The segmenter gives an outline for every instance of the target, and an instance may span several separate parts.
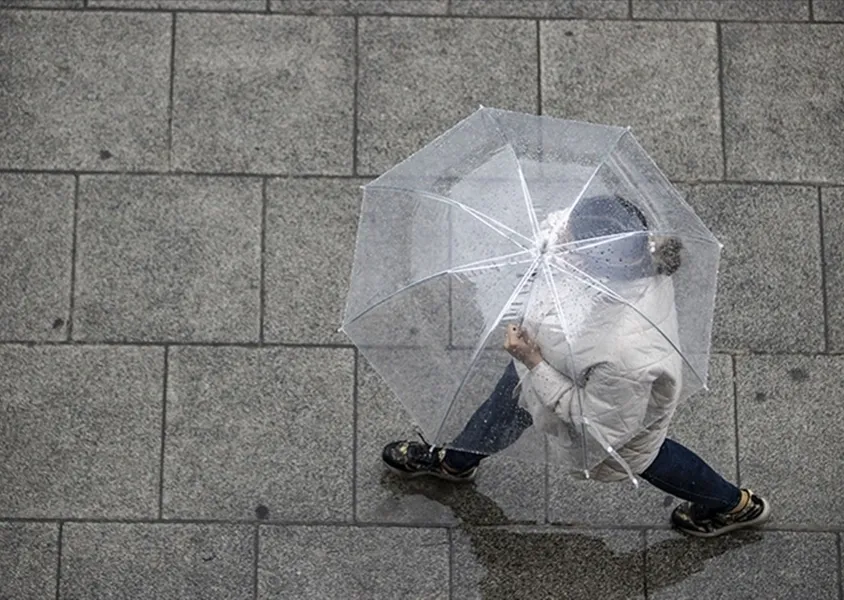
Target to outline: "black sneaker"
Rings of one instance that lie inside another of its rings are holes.
[[[447,450],[424,443],[412,441],[398,441],[387,445],[382,452],[382,459],[390,470],[399,475],[406,478],[412,478],[429,475],[452,482],[469,482],[475,479],[477,471],[477,466],[461,472],[451,472],[442,465]]]
[[[673,511],[671,519],[675,528],[690,535],[700,537],[716,537],[735,530],[760,525],[768,520],[770,516],[770,507],[767,501],[748,490],[742,490],[750,494],[750,500],[744,509],[736,513],[710,512],[698,505],[687,503],[682,504]]]

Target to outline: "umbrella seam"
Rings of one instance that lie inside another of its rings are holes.
[[[528,254],[531,250],[524,250],[519,252],[483,260],[467,264],[457,268],[451,268],[439,271],[420,279],[414,281],[391,293],[387,296],[379,300],[359,313],[354,317],[344,321],[343,326],[344,328],[403,292],[441,276],[458,273],[466,272],[483,268],[497,268],[514,264],[526,264],[532,261],[525,261],[518,263],[508,263],[504,262],[498,263],[492,262],[503,259],[514,257],[523,254]]]
[[[538,236],[540,229],[531,195],[525,179],[521,164],[512,144],[504,133],[498,120],[488,109],[483,109],[483,114],[487,115],[492,122],[496,131],[512,154],[513,159],[516,165],[516,169],[519,176],[520,184],[532,231],[535,240],[538,240]]]
[[[629,133],[629,129],[624,129],[622,132],[610,147],[596,167],[572,204],[572,211],[577,205],[577,204],[581,199],[602,167],[604,166],[615,150],[623,137]]]
[[[497,318],[492,321],[492,325],[485,331],[479,343],[475,348],[472,356],[468,364],[467,370],[453,396],[442,418],[434,439],[434,444],[439,439],[443,428],[455,403],[457,398],[460,394],[468,381],[473,366],[492,333],[530,279],[541,260],[539,255],[533,262],[531,268],[528,269],[501,310]]]
[[[379,184],[365,186],[365,189],[378,189],[388,191],[399,191],[414,194],[452,206],[459,208],[503,237],[504,237],[525,250],[534,245],[534,241],[529,238],[487,215],[460,202],[446,196],[420,190],[416,190],[399,186],[387,186]],[[515,240],[504,232],[509,232],[521,238],[525,241],[521,242]]]
[[[697,229],[704,231],[713,238],[715,237],[700,217],[687,201],[683,195],[679,192],[666,175],[647,153],[633,134],[628,130],[630,138],[637,148],[646,159],[656,172],[668,185],[669,191],[673,193],[672,200],[687,211],[687,217],[690,223],[694,223]],[[627,183],[631,188],[635,189],[638,195],[643,198],[642,193],[634,186],[622,164],[617,163],[618,168],[618,174],[623,177]]]
[[[560,300],[559,295],[553,281],[548,260],[546,259],[543,263],[543,274],[551,292],[554,303],[564,334],[568,337],[570,332],[562,308],[562,304]],[[586,422],[584,418],[581,424],[581,434],[584,441],[581,445],[583,469],[587,479],[589,478],[589,472],[586,453]],[[576,393],[581,415],[584,415],[582,392],[580,386],[575,385]],[[570,344],[568,345],[570,358],[572,362],[572,368],[575,370],[574,351]],[[577,373],[572,374],[577,375]]]
[[[648,317],[631,303],[611,289],[605,286],[576,267],[568,262],[564,263],[585,278],[585,280],[578,280],[584,283],[590,284],[598,290],[616,300],[621,302],[633,310],[643,318],[661,334],[675,350],[684,362],[691,370],[700,383],[705,387],[707,382],[690,363],[683,353],[671,339]],[[552,264],[559,271],[570,276],[573,275],[558,265]],[[555,261],[560,259],[555,257]]]

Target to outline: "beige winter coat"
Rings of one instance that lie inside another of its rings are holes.
[[[635,475],[642,473],[654,460],[664,440],[680,394],[683,362],[678,352],[678,332],[673,283],[668,276],[655,276],[623,283],[623,296],[633,302],[629,305],[594,294],[585,315],[581,315],[584,325],[570,341],[563,332],[547,298],[543,309],[525,321],[524,326],[540,347],[544,360],[531,371],[517,363],[521,382],[520,404],[531,413],[536,427],[550,435],[562,446],[568,446],[574,458],[582,445],[581,427],[584,422],[590,446],[590,477],[602,481],[622,480],[629,475],[622,465],[605,450],[610,445]],[[635,310],[646,314],[652,325]]]

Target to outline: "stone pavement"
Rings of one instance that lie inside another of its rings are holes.
[[[841,551],[844,529],[844,230],[844,0],[0,0],[0,598],[4,599],[82,598],[324,599],[769,598],[842,600]],[[383,473],[378,456],[382,443],[409,432],[410,420],[336,327],[340,321],[359,207],[359,187],[480,105],[630,126],[725,244],[718,302],[711,391],[681,413],[673,433],[730,476],[771,496],[777,516],[764,531],[708,542],[684,539],[665,527],[674,500],[651,489],[572,482],[555,470],[494,459],[471,488],[402,483]]]

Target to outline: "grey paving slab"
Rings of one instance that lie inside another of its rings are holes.
[[[449,544],[447,532],[443,529],[398,528],[296,527],[261,526],[260,531],[257,599],[262,600],[270,598],[317,598],[324,599],[361,598],[376,600],[390,600],[401,598],[444,600],[449,599]]]
[[[337,15],[367,14],[390,15],[413,14],[413,15],[442,14],[447,13],[448,0],[271,0],[270,11],[295,14],[326,15],[332,14]]]
[[[765,598],[778,599],[801,598],[838,599],[836,535],[827,533],[757,532],[743,532],[702,543],[673,532],[648,532],[647,580],[648,598],[664,600],[695,600],[703,598]]]
[[[644,539],[640,532],[562,530],[558,528],[526,528],[522,527],[469,528],[454,532],[453,597],[463,600],[507,600],[517,598],[546,598],[628,600],[645,598],[644,581]]]
[[[816,21],[844,21],[844,4],[839,0],[812,0],[813,4],[813,16]]]
[[[844,113],[840,111],[841,90],[844,85],[844,74],[837,68],[844,53],[844,27],[833,25],[786,24],[726,24],[722,28],[723,90],[726,156],[728,177],[734,179],[796,181],[844,182],[844,142],[840,133],[844,125]]]
[[[418,439],[412,424],[412,418],[365,360],[361,360],[358,379],[357,450],[357,519],[367,522],[422,523],[452,524],[457,522],[476,524],[501,524],[516,521],[543,522],[545,504],[544,467],[504,458],[494,458],[486,461],[474,485],[458,486],[428,479],[404,480],[388,473],[380,457],[384,444],[401,439]]]
[[[149,518],[157,515],[158,497],[164,352],[162,348],[96,347],[33,347],[8,345],[0,347],[0,454],[4,458],[0,463],[0,517],[71,518]]]
[[[133,8],[159,10],[192,10],[217,11],[264,12],[267,7],[266,0],[88,0],[87,8],[99,8],[103,7],[128,9]]]
[[[420,148],[478,108],[479,104],[533,113],[537,109],[536,24],[520,20],[373,18],[360,19],[359,32],[360,59],[358,93],[358,169],[359,173],[374,174],[382,172]]]
[[[698,214],[724,245],[721,257],[713,337],[713,344],[719,350],[795,352],[815,352],[824,350],[823,300],[821,277],[820,242],[817,189],[799,186],[716,185],[685,187],[690,202]]]
[[[269,182],[267,190],[268,202],[266,221],[265,268],[265,305],[264,334],[267,341],[298,343],[349,343],[348,338],[337,331],[342,321],[355,247],[355,238],[359,216],[362,180],[312,179],[277,179]]]
[[[629,481],[607,484],[578,480],[571,477],[561,468],[551,468],[549,475],[549,521],[556,523],[593,526],[642,525],[665,526],[669,521],[670,511],[679,503],[677,499],[655,488],[642,479],[638,491]],[[736,481],[736,454],[734,384],[731,357],[724,355],[717,355],[712,357],[709,381],[710,391],[695,396],[680,407],[669,430],[669,436],[697,453],[728,480]]]
[[[507,16],[541,18],[575,18],[580,19],[613,18],[623,19],[628,17],[629,9],[628,0],[451,0],[451,14],[458,15],[485,16]]]
[[[844,497],[831,491],[839,488],[844,472],[840,449],[844,443],[844,408],[841,402],[841,373],[844,366],[844,357],[815,356],[759,356],[737,358],[738,404],[740,466],[742,484],[771,499],[774,509],[773,523],[778,527],[800,526],[841,527],[844,522]]]
[[[0,167],[22,169],[85,169],[108,170],[163,169],[167,168],[169,70],[171,19],[168,15],[149,14],[30,11],[3,11],[0,15],[0,56],[4,57],[0,64],[0,102],[4,107],[4,124],[0,131]]]
[[[251,178],[100,176],[80,178],[77,236],[76,275],[73,337],[80,340],[161,341],[257,341],[259,335],[262,190],[260,180]]]
[[[347,174],[352,173],[353,141],[354,57],[354,24],[352,19],[336,18],[317,19],[276,15],[179,14],[176,20],[176,35],[173,119],[173,167],[177,170],[272,173],[276,174],[299,173]]]
[[[829,337],[829,351],[836,352],[844,352],[844,271],[841,267],[844,263],[844,187],[834,189],[822,189],[824,255],[827,309]]]
[[[632,0],[633,18],[660,19],[689,19],[755,21],[784,20],[807,21],[809,17],[809,0]]]
[[[2,174],[0,178],[0,255],[3,259],[0,263],[0,339],[13,340],[57,340],[65,338],[69,313],[74,200],[74,181],[72,176],[59,176]]]
[[[716,27],[711,23],[541,22],[541,62],[543,115],[631,127],[634,134],[666,174],[673,179],[720,179],[722,174],[721,134],[718,85],[718,53]]]
[[[255,529],[251,526],[213,525],[86,523],[69,523],[64,525],[63,535],[60,597],[102,599],[132,598],[137,600],[168,598],[214,600],[249,600],[253,598],[254,548]]]
[[[844,536],[840,531],[838,534],[838,549],[839,571],[839,586],[840,590],[839,593],[840,597],[844,597]]]
[[[0,594],[0,598],[12,600],[37,600],[56,597],[56,573],[58,565],[58,525],[45,523],[0,523]]]
[[[84,5],[84,0],[0,0],[0,8],[82,8]]]
[[[163,515],[167,518],[202,518],[300,520],[349,520],[352,515],[353,400],[354,356],[352,349],[280,348],[183,347],[170,349],[167,398],[167,416],[164,467]]]

